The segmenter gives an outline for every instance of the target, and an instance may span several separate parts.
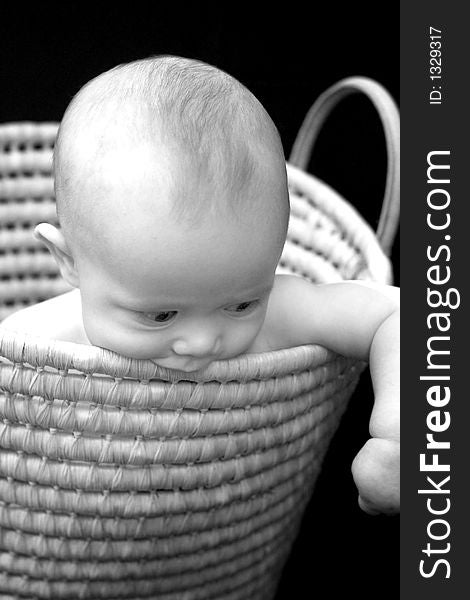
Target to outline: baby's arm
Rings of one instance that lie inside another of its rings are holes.
[[[375,399],[369,426],[371,437],[356,456],[352,466],[352,473],[359,491],[359,503],[362,509],[371,514],[399,512],[400,502],[400,408],[399,404],[400,394],[399,384],[400,380],[400,328],[399,299],[397,294],[396,301],[397,305],[389,317],[385,319],[377,331],[372,342],[370,352],[370,370],[372,378]],[[390,291],[389,287],[381,292]]]
[[[334,284],[314,285],[298,277],[280,275],[276,282],[269,308],[269,329],[276,332],[276,338],[291,346],[312,343],[320,344],[343,355],[369,361],[375,399],[369,427],[372,438],[368,441],[355,458],[352,469],[354,478],[359,491],[359,504],[366,512],[375,513],[379,512],[392,513],[399,511],[399,290],[392,287],[360,282],[347,282]]]

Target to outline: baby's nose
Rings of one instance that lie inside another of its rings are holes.
[[[175,341],[173,345],[173,350],[175,354],[183,356],[202,357],[210,355],[214,355],[217,351],[219,344],[217,336],[207,331],[202,331],[195,334]]]

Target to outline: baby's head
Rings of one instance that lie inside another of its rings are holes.
[[[61,230],[42,223],[35,231],[52,252],[67,282],[81,290],[83,325],[90,343],[136,358],[148,358],[165,367],[190,371],[202,368],[215,359],[230,358],[248,350],[262,326],[275,270],[284,243],[288,218],[288,199],[284,158],[278,132],[264,108],[246,88],[224,72],[197,61],[165,55],[121,65],[91,80],[72,100],[61,123],[54,156],[56,195]]]

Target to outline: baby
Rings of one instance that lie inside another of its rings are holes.
[[[44,222],[34,230],[53,255],[65,280],[76,289],[16,313],[3,322],[2,327],[56,339],[100,346],[129,357],[152,360],[160,366],[183,371],[201,370],[215,360],[313,343],[322,345],[340,354],[370,361],[375,398],[370,424],[371,437],[353,462],[353,474],[359,490],[359,503],[366,512],[397,512],[399,505],[399,337],[398,289],[390,287],[352,282],[316,285],[294,275],[274,275],[285,240],[289,214],[285,160],[278,132],[264,108],[246,88],[224,72],[198,61],[163,55],[118,66],[92,80],[72,99],[61,124],[54,155],[55,185],[60,229]]]

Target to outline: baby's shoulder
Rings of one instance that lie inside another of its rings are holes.
[[[23,333],[57,340],[87,343],[81,316],[81,302],[79,290],[73,290],[34,305],[29,306],[12,314],[0,323],[0,327],[19,333]]]
[[[254,346],[256,352],[279,349],[296,345],[299,338],[298,328],[304,330],[304,325],[298,317],[302,311],[302,306],[308,304],[310,309],[315,303],[316,285],[298,275],[279,274],[275,276],[274,284],[269,299],[264,323]]]
[[[315,284],[301,276],[293,274],[286,274],[276,274],[274,280],[273,293],[279,294],[280,293],[296,291],[302,288],[307,287],[315,287]]]
[[[291,305],[297,301],[303,302],[307,297],[309,302],[317,300],[320,302],[327,300],[334,301],[329,306],[330,309],[335,307],[337,299],[343,302],[350,296],[356,296],[358,295],[370,297],[373,295],[379,295],[394,301],[399,304],[400,296],[400,289],[394,286],[381,284],[376,282],[359,280],[344,280],[332,283],[315,283],[296,275],[280,274],[276,275],[272,293],[272,298],[281,302],[287,302]]]
[[[307,296],[311,297],[316,295],[318,286],[305,278],[292,274],[279,274],[275,276],[274,283],[270,297],[270,307],[272,310],[281,309],[285,303],[292,307],[297,301],[301,301]]]

